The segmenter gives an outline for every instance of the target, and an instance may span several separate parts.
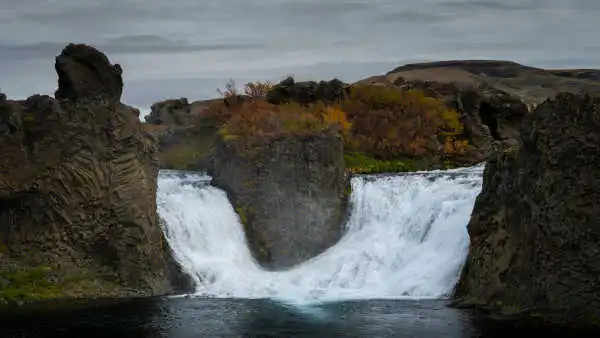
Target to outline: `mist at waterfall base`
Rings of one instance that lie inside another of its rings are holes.
[[[494,321],[471,311],[449,308],[447,299],[456,283],[467,252],[469,241],[466,227],[475,199],[481,188],[482,166],[449,171],[353,177],[350,213],[343,238],[323,254],[287,271],[271,272],[262,270],[253,259],[247,247],[242,225],[223,191],[209,185],[209,176],[196,173],[165,171],[160,172],[157,203],[166,236],[178,259],[198,285],[194,295],[65,303],[17,308],[0,314],[0,337],[54,337],[58,335],[130,337],[503,337],[520,334],[560,337],[567,333],[535,326]]]

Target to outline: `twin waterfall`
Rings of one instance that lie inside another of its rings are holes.
[[[468,251],[469,239],[466,228],[475,200],[481,189],[483,166],[455,170],[387,175],[357,176],[352,179],[351,215],[345,227],[345,234],[339,242],[320,255],[289,270],[275,272],[262,270],[251,256],[240,221],[224,192],[209,185],[210,177],[202,174],[162,170],[159,177],[158,196],[158,210],[163,221],[164,231],[177,259],[197,283],[197,296],[227,298],[268,298],[297,303],[311,303],[360,299],[441,298],[448,296],[456,284]]]

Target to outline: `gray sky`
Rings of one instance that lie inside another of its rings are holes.
[[[52,94],[56,87],[56,77],[53,67],[54,58],[68,42],[90,43],[109,55],[112,62],[121,64],[124,69],[125,91],[124,100],[145,110],[152,102],[171,97],[207,98],[216,95],[216,89],[233,77],[239,84],[249,80],[278,80],[289,74],[304,79],[328,79],[334,76],[349,81],[384,72],[408,62],[450,59],[505,59],[542,67],[569,67],[600,68],[600,40],[595,36],[600,29],[600,0],[294,0],[40,0],[0,0],[0,88],[12,98],[22,98],[35,93]]]

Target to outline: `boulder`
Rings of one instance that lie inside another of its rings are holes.
[[[521,129],[519,146],[505,149],[492,156],[486,166],[482,191],[476,201],[468,227],[471,243],[467,260],[455,296],[457,305],[484,309],[498,315],[513,315],[538,319],[551,323],[580,327],[600,327],[600,302],[598,286],[600,282],[600,209],[597,205],[600,195],[600,99],[586,95],[561,93],[542,104],[524,120]]]
[[[342,234],[348,179],[346,175],[343,154],[343,140],[337,131],[303,134],[289,134],[267,139],[255,140],[242,139],[233,141],[219,140],[213,155],[210,172],[214,185],[226,191],[242,222],[251,251],[258,262],[266,268],[278,270],[288,268],[316,256],[337,242]]]
[[[190,126],[194,121],[194,113],[198,113],[200,109],[194,109],[195,107],[189,103],[187,98],[180,98],[178,99],[171,99],[162,101],[155,103],[151,106],[151,112],[145,118],[147,123],[159,125],[182,126]]]
[[[60,55],[56,57],[55,68],[58,75],[58,89],[55,93],[56,99],[67,99],[74,100],[102,95],[107,99],[114,101],[119,101],[123,91],[122,69],[119,64],[112,65],[106,56],[91,46],[80,44],[69,44],[63,50]]]

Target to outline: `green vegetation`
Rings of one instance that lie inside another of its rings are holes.
[[[408,162],[404,162],[396,160],[380,160],[362,153],[354,152],[348,152],[343,156],[348,170],[353,173],[362,174],[376,173],[397,172],[407,172],[416,170],[416,168]]]
[[[344,193],[345,197],[349,197],[352,193],[352,186],[350,182],[348,182],[344,189]],[[340,211],[339,209],[338,211]]]
[[[17,268],[13,267],[0,270],[0,303],[19,301],[26,301],[52,299],[64,296],[64,287],[55,282],[55,276],[51,268],[47,267],[23,268]]]
[[[246,208],[237,206],[235,210],[239,217],[242,225],[247,226],[248,222]]]
[[[115,283],[110,281],[87,276],[83,273],[69,276],[63,276],[54,268],[47,266],[28,266],[26,267],[4,261],[2,266],[0,266],[0,305],[8,303],[14,303],[29,302],[67,298],[85,297],[88,298],[97,295],[109,296],[110,295],[122,295],[122,287]]]

